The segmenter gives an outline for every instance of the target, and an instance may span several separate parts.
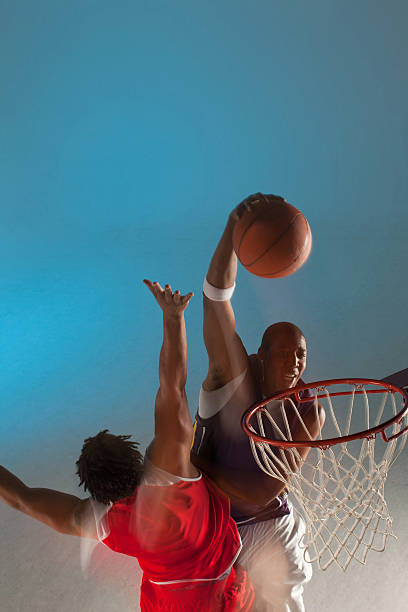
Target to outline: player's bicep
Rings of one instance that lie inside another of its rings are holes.
[[[209,361],[208,375],[202,387],[208,391],[219,388],[240,374],[248,365],[248,355],[240,338],[235,329],[235,316],[230,301],[217,302],[204,297],[204,324],[203,328],[205,345],[207,350]]]
[[[19,509],[26,514],[55,530],[61,533],[85,537],[96,537],[96,530],[90,505],[88,500],[82,500],[76,496],[49,489],[39,488],[27,488],[21,502]]]

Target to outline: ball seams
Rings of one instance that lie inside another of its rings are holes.
[[[289,230],[291,226],[295,223],[297,218],[299,217],[304,219],[307,225],[308,232],[307,235],[309,235],[310,231],[306,220],[303,214],[300,212],[294,215],[288,224],[280,235],[274,239],[272,243],[261,253],[252,260],[247,262],[243,261],[240,256],[240,249],[243,242],[245,236],[250,228],[256,221],[259,217],[253,220],[244,231],[239,243],[238,253],[237,254],[241,264],[248,268],[254,265],[264,257],[270,250],[276,246]],[[307,240],[303,246],[303,247],[297,256],[292,259],[289,265],[287,265],[282,268],[270,274],[279,273],[292,265],[303,253],[307,245]]]

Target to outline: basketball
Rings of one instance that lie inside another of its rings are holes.
[[[258,276],[269,278],[278,278],[292,274],[304,264],[309,256],[312,244],[312,237],[310,227],[306,218],[297,208],[278,197],[259,194],[261,201],[250,210],[245,210],[243,214],[235,224],[233,235],[233,243],[234,249],[241,264],[250,272]]]

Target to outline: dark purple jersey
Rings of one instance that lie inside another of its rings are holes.
[[[241,428],[241,418],[245,411],[259,399],[254,394],[254,386],[248,370],[219,390],[208,392],[201,389],[199,409],[195,418],[192,454],[201,456],[207,461],[221,469],[254,472],[264,477],[266,490],[271,483],[271,477],[261,471],[254,459],[248,437]],[[231,496],[231,514],[238,525],[254,523],[285,515],[290,512],[287,502],[287,494],[285,490],[281,495],[266,506],[259,506]],[[303,418],[312,405],[313,401],[300,404],[295,403]],[[303,392],[304,397],[311,396],[310,390]],[[265,431],[266,435],[276,438],[271,431]]]

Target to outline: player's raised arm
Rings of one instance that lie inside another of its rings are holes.
[[[211,391],[221,387],[240,374],[248,365],[248,355],[235,328],[235,318],[233,309],[230,301],[234,290],[237,272],[237,257],[233,248],[233,235],[235,224],[246,210],[253,208],[259,201],[255,195],[247,198],[233,210],[229,216],[225,229],[211,260],[203,288],[204,324],[203,328],[204,338],[209,360],[209,367],[207,376],[203,384],[204,390]]]
[[[49,489],[29,487],[4,467],[0,466],[0,498],[12,508],[20,511],[61,533],[91,538],[97,538],[95,524],[90,506],[89,500],[79,498],[73,495]]]
[[[190,448],[193,430],[185,389],[187,374],[187,344],[184,312],[193,294],[181,295],[179,291],[172,291],[170,285],[166,285],[164,289],[156,282],[145,280],[145,284],[150,290],[163,312],[163,341],[160,354],[159,365],[159,376],[160,386],[156,397],[155,412],[155,436],[148,452],[149,457],[156,466],[178,476],[187,477],[195,476],[197,472],[190,462]]]

